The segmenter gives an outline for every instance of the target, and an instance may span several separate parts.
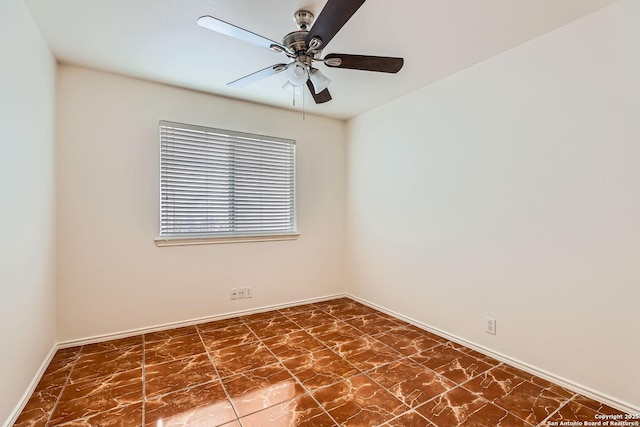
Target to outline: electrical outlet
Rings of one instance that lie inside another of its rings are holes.
[[[485,332],[486,332],[490,334],[496,335],[496,319],[486,315],[485,320]]]
[[[252,298],[253,294],[252,287],[243,287],[239,288],[234,288],[230,289],[230,296],[231,300],[244,299],[248,298]]]

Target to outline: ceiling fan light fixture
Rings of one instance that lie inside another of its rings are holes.
[[[324,75],[317,69],[312,69],[309,77],[313,85],[316,94],[318,94],[327,88],[330,84],[331,80]]]
[[[288,68],[286,72],[288,81],[290,83],[293,85],[298,86],[305,84],[309,77],[309,75],[305,64],[300,61],[294,61]]]

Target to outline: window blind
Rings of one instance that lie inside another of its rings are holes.
[[[160,238],[257,236],[296,234],[295,184],[295,141],[291,140],[170,122],[160,121],[161,184],[160,209]]]

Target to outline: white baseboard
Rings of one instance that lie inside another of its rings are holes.
[[[260,307],[256,308],[225,313],[218,315],[209,316],[182,321],[169,323],[148,327],[133,329],[116,333],[100,335],[65,341],[58,343],[58,348],[67,348],[81,345],[85,345],[115,339],[125,338],[142,334],[180,327],[190,326],[213,321],[226,319],[239,316],[254,314],[267,311],[286,308],[306,304],[320,302],[348,296],[347,294],[340,293],[321,297],[307,299],[286,303]]]
[[[465,346],[491,357],[566,388],[570,390],[608,405],[616,409],[632,414],[640,414],[640,408],[634,406],[627,402],[622,401],[567,379],[508,356],[478,344],[469,341],[465,339],[448,333],[432,326],[425,324],[414,319],[391,310],[351,294],[346,293],[347,297],[375,309],[407,322],[422,329],[454,342]]]
[[[12,412],[3,427],[9,427],[14,424],[29,400],[32,394],[54,356],[58,348],[58,344],[54,344],[53,346],[38,370],[35,375],[29,386]]]

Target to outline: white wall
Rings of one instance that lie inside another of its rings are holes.
[[[626,0],[348,122],[348,290],[354,295],[640,408],[640,340],[638,336],[640,318],[640,106],[640,1]],[[485,314],[497,318],[497,336],[483,333]]]
[[[59,340],[64,341],[129,330],[345,292],[344,239],[345,181],[345,122],[308,115],[303,122],[302,113],[282,110],[69,66],[60,66],[58,79],[59,257]],[[225,244],[175,247],[155,247],[154,240],[158,232],[159,165],[158,120],[167,120],[288,138],[297,140],[297,180],[299,240],[293,241]],[[230,301],[229,288],[253,285],[253,299]]]
[[[55,343],[55,197],[54,138],[55,60],[21,0],[5,0],[0,3],[0,127],[0,195],[0,299],[2,306],[0,313],[0,423],[4,423],[18,404]]]

